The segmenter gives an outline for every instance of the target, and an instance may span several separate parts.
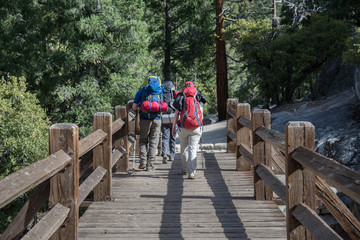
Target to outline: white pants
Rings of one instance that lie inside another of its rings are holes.
[[[181,149],[182,167],[184,172],[188,172],[189,174],[193,173],[195,174],[197,163],[197,153],[198,145],[202,132],[200,127],[199,127],[195,129],[191,129],[179,128],[178,132],[180,140]]]

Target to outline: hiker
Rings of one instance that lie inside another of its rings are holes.
[[[197,162],[197,151],[198,145],[202,132],[202,121],[203,117],[202,108],[202,104],[207,102],[204,96],[196,90],[193,83],[189,81],[185,83],[184,91],[178,94],[174,102],[174,106],[176,109],[173,123],[172,128],[172,133],[174,137],[176,134],[176,124],[178,124],[178,132],[180,140],[181,149],[182,167],[182,172],[184,175],[188,174],[188,179],[195,179],[196,170]],[[181,120],[177,121],[179,114]]]
[[[173,120],[175,113],[175,108],[173,104],[178,91],[175,90],[175,87],[171,81],[164,81],[163,84],[164,88],[164,92],[163,97],[168,106],[168,112],[164,113],[161,118],[162,122],[161,129],[162,140],[161,155],[163,158],[163,164],[165,164],[169,161],[173,161],[175,157],[176,140],[172,133],[172,126]]]
[[[154,163],[156,157],[156,153],[158,145],[161,128],[161,112],[167,112],[168,108],[167,104],[163,100],[163,86],[161,85],[161,81],[159,77],[155,75],[148,75],[145,79],[141,89],[139,89],[135,96],[134,101],[132,106],[132,110],[137,111],[138,107],[140,107],[140,138],[139,142],[140,148],[140,160],[139,169],[146,169],[147,171],[151,171],[155,170]]]

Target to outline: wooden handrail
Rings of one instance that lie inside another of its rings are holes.
[[[238,123],[242,125],[242,126],[247,128],[251,130],[252,130],[252,125],[251,120],[250,120],[247,118],[243,116],[242,116],[238,119]]]
[[[0,235],[0,240],[13,239],[18,239],[24,231],[27,226],[32,222],[34,217],[48,199],[49,197],[49,179],[39,185],[31,195],[29,199],[22,208],[17,215],[12,221],[5,231]]]
[[[310,208],[301,202],[296,208],[293,213],[293,214],[297,219],[300,222],[306,227],[317,240],[342,240],[342,238],[330,227],[324,222],[320,216]]]
[[[95,186],[99,185],[98,184],[103,178],[107,171],[103,168],[100,166],[98,166],[91,174],[89,177],[87,177],[85,181],[80,185],[79,190],[79,205],[82,203]]]
[[[232,107],[228,112],[228,113],[232,118],[236,118],[236,109],[235,111]]]
[[[256,199],[265,199],[268,194],[264,189],[263,185],[259,184],[261,179],[288,205],[287,210],[290,215],[287,219],[288,233],[296,239],[302,239],[310,233],[318,239],[338,239],[336,233],[330,228],[322,223],[320,219],[314,211],[315,207],[315,194],[322,201],[352,239],[360,239],[360,223],[329,186],[326,181],[334,186],[355,201],[360,202],[360,173],[354,171],[329,158],[314,152],[314,128],[310,122],[289,122],[285,129],[286,135],[271,129],[266,110],[254,110],[251,117],[245,117],[244,113],[249,104],[239,103],[234,99],[228,99],[228,116],[235,119],[239,126],[234,129],[231,123],[235,121],[228,118],[228,144],[235,142],[237,146],[236,153],[238,167],[239,155],[241,161],[246,161],[255,167],[254,179]],[[286,177],[290,187],[286,187],[277,177],[268,163],[267,158],[272,158],[273,167],[280,173],[290,174]],[[243,145],[238,139],[250,139],[254,137],[252,146]],[[244,127],[253,130],[249,133],[238,130]],[[304,231],[304,227],[299,228],[298,221],[299,221],[307,228],[309,232]],[[271,154],[265,151],[271,148]],[[236,108],[230,107],[237,103]],[[247,170],[236,167],[237,170]],[[292,199],[286,199],[287,194]],[[305,202],[311,204],[305,206]],[[322,226],[317,226],[315,222]],[[254,150],[256,144],[256,152]],[[297,220],[293,220],[295,216]]]
[[[106,138],[107,134],[103,131],[100,128],[89,135],[79,141],[79,157],[83,156],[85,154],[97,146]]]
[[[125,122],[120,118],[116,120],[112,123],[112,134],[114,134],[120,130],[125,124]]]
[[[0,209],[22,194],[37,186],[27,202],[5,231],[0,235],[0,240],[19,238],[24,231],[25,227],[29,225],[33,218],[48,199],[51,209],[40,221],[23,239],[48,239],[53,235],[60,239],[77,239],[78,208],[90,192],[101,184],[105,185],[100,189],[111,189],[111,179],[111,170],[118,161],[123,158],[123,170],[126,170],[130,146],[135,140],[135,136],[129,136],[129,122],[138,121],[138,115],[128,112],[126,106],[115,106],[116,121],[112,122],[112,115],[108,113],[95,113],[94,118],[94,132],[79,141],[78,128],[75,124],[53,124],[49,130],[49,147],[51,155],[0,180]],[[109,199],[109,192],[93,192],[96,199]],[[79,179],[87,170],[92,172],[79,187]],[[115,151],[112,151],[113,140],[111,135],[114,135]],[[65,226],[59,229],[67,217]],[[107,168],[99,166],[100,161]]]
[[[6,205],[19,196],[43,182],[50,178],[63,169],[70,163],[71,157],[64,152],[61,150],[41,160],[10,175],[6,177],[0,181],[0,209]]]
[[[118,147],[120,148],[117,148],[114,152],[112,156],[112,167],[114,167],[114,166],[125,153],[126,151],[127,150],[122,147]]]
[[[228,137],[234,142],[236,142],[236,133],[235,133],[231,130],[229,130]]]
[[[22,239],[23,240],[45,239],[49,239],[57,230],[64,222],[67,217],[67,216],[70,211],[70,209],[58,203],[25,235]]]
[[[242,145],[240,145],[238,150],[247,162],[249,162],[251,165],[252,167],[254,164],[253,159],[253,155],[251,150],[246,146],[241,144]]]
[[[272,150],[271,155],[272,153],[272,158],[273,162],[277,168],[281,170],[281,173],[285,174],[285,158],[276,147],[272,146]]]
[[[292,152],[291,157],[301,164],[307,169],[331,184],[351,198],[360,203],[360,173],[354,171],[347,167],[340,164],[334,160],[321,155],[315,152],[304,147],[299,147]]]
[[[256,170],[256,171],[262,179],[266,180],[265,181],[272,190],[284,201],[286,201],[286,188],[284,184],[280,181],[271,169],[267,166],[263,164],[259,164],[259,165]]]
[[[285,153],[285,139],[284,134],[283,134],[279,132],[268,128],[263,127],[259,127],[254,133],[265,141],[270,143],[278,148],[281,152]]]
[[[322,178],[316,177],[315,181],[316,185],[316,193],[319,198],[334,217],[343,228],[348,235],[353,239],[360,239],[360,223],[354,215],[350,211],[334,192],[330,187]]]

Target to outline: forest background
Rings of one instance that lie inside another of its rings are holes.
[[[226,42],[227,72],[225,95],[229,97],[238,97],[241,102],[248,102],[252,105],[262,104],[266,106],[288,102],[308,96],[313,90],[313,85],[321,68],[325,62],[335,59],[356,65],[360,58],[358,36],[360,24],[360,2],[356,0],[234,0],[221,1],[195,0],[188,1],[176,0],[2,0],[0,9],[0,178],[47,156],[48,127],[54,123],[74,123],[79,126],[81,138],[92,132],[92,119],[95,112],[113,112],[114,106],[123,105],[132,99],[142,83],[145,76],[150,73],[159,75],[162,80],[172,80],[179,91],[187,80],[193,81],[209,102],[205,107],[205,114],[217,114],[217,91],[225,90],[217,88],[216,71],[216,40]],[[0,231],[2,232],[24,201],[26,195],[0,210]],[[216,20],[223,17],[225,38],[216,33]],[[221,3],[221,13],[216,15],[216,3]]]

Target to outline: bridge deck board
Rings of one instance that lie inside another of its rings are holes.
[[[159,159],[156,163],[157,170],[150,172],[136,169],[132,175],[118,172],[113,175],[112,202],[96,202],[91,204],[79,221],[79,240],[138,239],[258,239],[285,240],[286,234],[285,217],[273,201],[253,201],[253,191],[252,172],[235,172],[235,154],[205,152],[203,157],[198,156],[198,168],[195,180],[188,179],[181,174],[181,163],[178,154],[175,161],[163,165]]]

